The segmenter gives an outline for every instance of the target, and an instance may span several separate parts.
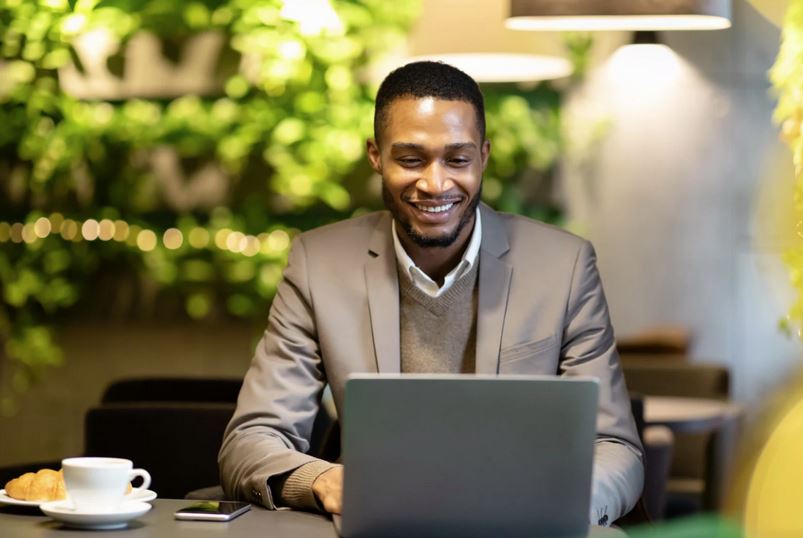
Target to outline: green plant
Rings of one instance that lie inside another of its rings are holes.
[[[402,39],[417,13],[419,0],[330,0],[306,0],[298,12],[282,0],[7,0],[0,7],[0,288],[0,412],[12,413],[16,396],[62,358],[54,329],[74,316],[173,319],[183,316],[204,323],[232,316],[262,323],[277,285],[295,232],[382,206],[375,180],[364,158],[364,139],[371,135],[374,87],[366,68]],[[544,183],[559,151],[559,93],[545,85],[531,92],[502,86],[488,88],[489,135],[495,143],[487,175],[486,199],[501,208],[554,220],[560,213],[551,202],[542,203],[533,187]],[[210,69],[194,91],[161,91],[137,91],[128,77],[149,37],[159,45],[158,57],[179,70],[192,61],[191,47],[206,39]]]
[[[779,99],[775,114],[775,120],[782,125],[781,137],[789,146],[793,154],[796,178],[793,200],[793,209],[798,220],[797,235],[803,238],[803,68],[803,0],[792,0],[788,8],[783,27],[781,48],[776,62],[771,71],[771,79]],[[800,337],[803,320],[803,247],[799,246],[786,250],[783,258],[790,271],[790,279],[797,293],[795,300],[786,317],[780,321],[780,328],[789,334],[793,331]]]

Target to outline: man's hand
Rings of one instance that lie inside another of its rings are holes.
[[[343,479],[343,466],[339,465],[324,472],[315,479],[312,485],[312,489],[313,493],[327,512],[334,514],[340,514],[342,507]]]

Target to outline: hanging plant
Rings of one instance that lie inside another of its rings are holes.
[[[782,42],[779,54],[770,74],[772,82],[778,96],[778,103],[775,113],[775,119],[781,126],[781,138],[790,148],[792,152],[796,177],[792,203],[797,222],[796,234],[803,238],[803,0],[793,0],[789,5],[782,30]],[[790,272],[790,280],[796,291],[796,297],[786,317],[780,321],[780,328],[789,334],[795,333],[799,338],[803,332],[803,246],[788,249],[782,257]]]

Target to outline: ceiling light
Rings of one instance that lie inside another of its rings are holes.
[[[507,28],[517,30],[590,31],[615,30],[717,30],[731,27],[731,0],[523,0],[510,0],[510,17],[504,22]]]
[[[543,34],[516,32],[504,28],[504,21],[508,14],[507,3],[499,0],[471,0],[471,9],[465,9],[466,0],[431,0],[422,3],[421,15],[411,30],[404,50],[400,50],[398,56],[388,57],[377,72],[377,78],[381,80],[389,70],[411,61],[427,60],[443,62],[458,67],[480,83],[525,83],[566,77],[571,75],[573,67],[567,58],[563,42],[558,34]]]
[[[478,82],[485,83],[526,82],[563,78],[571,75],[573,68],[569,61],[561,57],[518,53],[488,53],[478,52],[469,53],[436,54],[412,57],[407,61],[421,61],[425,60],[442,62],[453,66],[465,72]]]

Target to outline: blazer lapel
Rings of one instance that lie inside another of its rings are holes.
[[[476,350],[476,374],[498,374],[498,362],[512,273],[512,268],[500,258],[510,249],[506,232],[496,213],[491,209],[483,204],[481,208],[482,228],[482,237],[479,261],[479,278]]]
[[[378,373],[400,373],[400,329],[398,276],[390,226],[392,217],[386,213],[380,220],[375,229],[369,245],[368,260],[365,265],[365,275],[371,325],[377,369]]]

